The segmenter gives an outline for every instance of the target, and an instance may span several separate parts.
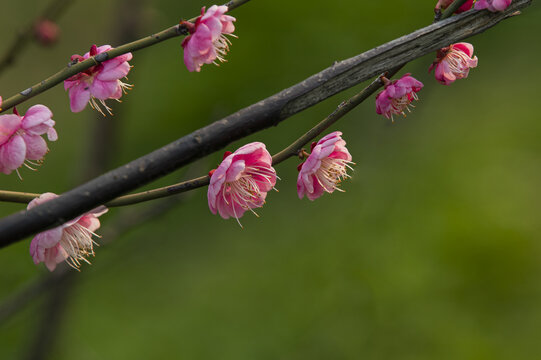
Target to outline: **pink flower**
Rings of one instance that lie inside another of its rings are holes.
[[[502,11],[506,9],[512,2],[512,0],[477,0],[475,4],[475,9],[478,10],[487,9],[492,12]]]
[[[430,73],[435,66],[435,77],[437,81],[444,85],[448,85],[452,83],[457,79],[467,78],[469,73],[470,68],[477,67],[478,61],[477,57],[472,58],[474,49],[471,44],[463,42],[464,43],[459,43],[453,44],[448,47],[440,49],[437,53],[437,58],[429,68]]]
[[[50,230],[45,231],[38,234],[32,239],[30,246],[30,253],[36,265],[43,261],[50,271],[53,271],[60,262],[65,261],[72,267],[76,269],[80,267],[82,261],[89,263],[86,257],[94,254],[93,246],[95,243],[92,239],[93,234],[97,236],[94,232],[100,227],[100,222],[97,218],[108,211],[103,205],[89,212]],[[32,200],[28,205],[27,210],[46,202],[59,196],[52,193],[45,193],[40,196]]]
[[[51,20],[45,19],[39,19],[35,22],[33,32],[34,30],[34,36],[38,43],[45,46],[49,46],[53,44],[57,41],[59,36],[60,30],[57,24]]]
[[[384,77],[381,78],[384,83],[384,90],[379,93],[376,97],[376,112],[385,116],[385,117],[394,121],[393,114],[401,114],[405,116],[405,110],[411,111],[409,107],[413,100],[418,100],[416,93],[422,89],[423,85],[421,82],[412,77],[407,73],[401,78],[392,82]]]
[[[205,7],[202,8],[201,14],[196,20],[195,24],[185,21],[180,24],[187,28],[190,33],[181,44],[184,49],[184,63],[190,72],[194,71],[199,72],[203,64],[215,63],[216,58],[223,63],[225,61],[224,57],[229,50],[230,41],[225,35],[236,36],[232,34],[235,29],[233,22],[237,19],[228,15],[224,15],[228,10],[228,6],[220,6],[212,5],[205,14]]]
[[[225,152],[223,161],[217,169],[210,172],[211,177],[208,192],[208,202],[210,210],[214,215],[218,212],[223,219],[234,217],[238,220],[248,210],[255,212],[251,209],[262,207],[268,192],[275,187],[277,177],[274,169],[271,165],[273,159],[262,142],[254,142],[243,146],[233,153]]]
[[[455,14],[458,14],[467,11],[471,9],[474,2],[474,0],[467,0],[464,4],[459,7],[455,12]],[[438,0],[437,4],[436,5],[435,10],[445,9],[451,5],[454,1],[455,0]]]
[[[105,116],[98,103],[101,103],[108,113],[112,115],[111,110],[104,102],[108,99],[114,99],[118,101],[125,92],[133,87],[119,80],[127,75],[132,67],[128,63],[132,58],[132,53],[127,53],[109,60],[104,61],[82,72],[75,75],[64,81],[65,90],[69,89],[70,107],[72,112],[81,112],[89,101],[91,106]],[[79,62],[112,49],[111,45],[104,45],[99,47],[92,45],[91,50],[82,56],[76,54],[71,56],[72,61],[78,60]]]
[[[347,173],[347,168],[351,168],[350,166],[352,158],[346,147],[346,143],[341,137],[342,133],[337,131],[325,136],[316,143],[313,143],[311,153],[305,161],[298,166],[299,173],[297,183],[297,190],[299,198],[302,199],[305,195],[312,201],[320,197],[324,192],[331,193],[335,190],[342,191],[339,187],[341,181],[350,177]]]
[[[17,170],[23,164],[32,169],[27,163],[34,165],[38,165],[49,150],[45,141],[40,135],[47,133],[48,138],[51,142],[57,140],[57,134],[54,128],[55,122],[52,118],[52,113],[45,105],[35,105],[28,109],[24,116],[20,116],[15,109],[14,114],[0,115],[0,171],[6,174],[10,174],[13,170]],[[38,160],[38,164],[32,162]]]

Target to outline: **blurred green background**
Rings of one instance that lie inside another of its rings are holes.
[[[45,358],[58,359],[541,359],[541,224],[538,219],[541,208],[541,120],[538,109],[541,47],[535,34],[541,33],[541,9],[536,3],[517,16],[470,40],[480,61],[469,77],[445,88],[426,72],[435,54],[425,56],[404,68],[425,84],[414,112],[392,124],[376,113],[372,98],[328,130],[341,130],[356,164],[353,179],[343,184],[346,193],[327,194],[314,202],[296,198],[297,161],[292,159],[276,167],[281,180],[257,218],[248,213],[242,219],[244,229],[209,213],[205,189],[196,190],[160,219],[136,227],[98,250],[92,264],[76,275],[58,328],[51,326],[53,338],[42,351]],[[237,31],[227,63],[219,67],[205,65],[199,75],[185,70],[179,38],[135,53],[129,82],[136,85],[117,109],[119,131],[108,144],[95,142],[92,130],[101,116],[89,109],[79,114],[70,113],[67,93],[59,86],[18,107],[22,112],[35,103],[47,104],[53,111],[59,137],[37,173],[22,168],[23,182],[14,174],[0,176],[1,189],[36,192],[63,192],[82,182],[89,163],[89,148],[111,146],[106,169],[114,168],[295,83],[332,64],[431,23],[435,1],[370,1],[344,0],[333,2],[299,0],[292,2],[254,0],[235,11]],[[73,53],[85,53],[92,43],[118,45],[118,27],[127,22],[138,38],[196,15],[203,4],[195,1],[76,1],[58,22],[63,32],[57,45],[47,50],[32,43],[11,68],[0,77],[0,92],[5,98],[59,70]],[[48,311],[46,296],[39,296],[24,310],[0,325],[0,359],[25,358]],[[336,105],[360,89],[362,85],[326,101],[278,125],[228,147],[230,151],[249,141],[263,141],[274,154],[333,110]],[[47,274],[44,266],[35,267],[28,253],[29,240],[0,250],[0,299]],[[46,1],[3,2],[1,55],[16,32],[44,9]],[[199,176],[218,164],[222,155],[216,153],[188,170]],[[114,226],[116,217],[131,209],[115,208],[103,217],[101,233]],[[145,188],[178,182],[186,177],[183,169]],[[1,203],[0,215],[4,216],[24,208],[20,205]]]

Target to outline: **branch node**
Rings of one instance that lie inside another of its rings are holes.
[[[184,24],[187,22],[184,22],[180,24],[175,26],[176,33],[180,35],[189,35],[189,31],[186,25]]]
[[[101,53],[96,55],[94,58],[96,61],[101,63],[102,62],[107,60],[109,56],[107,52],[103,52]]]
[[[32,93],[32,88],[30,87],[20,92],[21,95],[26,96],[30,95],[31,91]]]

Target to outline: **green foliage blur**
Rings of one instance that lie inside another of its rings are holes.
[[[425,56],[404,68],[425,84],[413,113],[392,123],[375,113],[374,99],[369,99],[328,131],[341,130],[356,163],[353,180],[343,183],[344,193],[327,194],[316,201],[299,200],[296,194],[297,159],[291,159],[277,167],[281,179],[257,218],[248,212],[241,220],[244,228],[209,213],[205,188],[179,198],[179,205],[158,220],[138,225],[108,245],[97,248],[96,257],[77,274],[57,334],[46,349],[50,359],[402,359],[541,359],[541,191],[541,121],[538,109],[541,47],[535,34],[541,33],[541,10],[536,2],[521,14],[467,41],[474,44],[480,67],[471,71],[469,78],[445,87],[426,72],[435,54]],[[231,13],[237,18],[237,36],[224,65],[205,65],[200,73],[189,73],[183,65],[180,37],[135,53],[129,82],[136,85],[117,108],[120,131],[109,145],[97,142],[91,131],[101,115],[89,109],[77,114],[70,113],[67,93],[59,86],[19,106],[20,112],[39,102],[52,108],[59,137],[37,173],[22,168],[23,182],[14,174],[0,177],[2,190],[63,193],[83,181],[91,147],[111,146],[107,168],[112,169],[293,84],[332,64],[430,24],[435,1],[253,1]],[[120,11],[119,1],[76,2],[58,22],[62,32],[58,43],[50,49],[31,44],[0,78],[0,94],[6,98],[59,70],[74,53],[84,54],[92,43],[118,45],[115,29],[121,21],[130,21],[139,38],[196,15],[203,4],[196,1],[137,1]],[[363,88],[361,84],[273,127],[227,147],[230,151],[249,141],[263,141],[274,154],[332,111],[340,102]],[[47,311],[46,296],[39,296],[26,309],[0,325],[0,359],[24,358]],[[34,265],[28,254],[29,239],[0,250],[0,299],[47,274],[46,268]],[[1,55],[16,32],[42,11],[46,1],[3,2]],[[217,153],[188,169],[175,172],[145,189],[182,181],[189,174],[200,176],[218,164],[222,155]],[[117,207],[103,217],[101,232],[115,225],[115,218],[128,209]],[[25,208],[21,205],[1,203],[1,217]],[[151,204],[132,206],[139,210]]]

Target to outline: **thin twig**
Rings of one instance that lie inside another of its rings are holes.
[[[337,121],[360,104],[383,85],[379,77],[370,84],[370,85],[348,100],[341,103],[336,110],[290,145],[278,153],[273,156],[273,165],[275,166],[289,158],[297,155],[300,150],[309,142],[315,138]],[[124,206],[157,199],[185,192],[208,185],[210,181],[210,177],[207,175],[172,185],[137,193],[121,196],[105,204],[108,207],[113,207]],[[41,195],[36,193],[21,193],[9,191],[0,191],[0,201],[23,203],[27,203]],[[392,77],[402,66],[387,72],[387,76]]]
[[[0,63],[0,74],[7,69],[7,68],[15,63],[17,56],[20,56],[26,46],[32,38],[35,25],[40,19],[45,19],[55,21],[59,19],[62,14],[75,0],[52,0],[48,7],[32,21],[28,24],[24,30],[19,31],[13,40],[11,45],[1,58]]]
[[[370,96],[382,86],[379,76],[370,85],[354,96],[340,104],[337,109],[317,125],[283,150],[273,156],[273,165],[277,165],[288,158],[294,156],[310,141],[319,135],[326,129]],[[210,181],[210,177],[207,175],[179,183],[142,192],[121,196],[116,198],[104,205],[110,207],[125,206],[161,198],[188,191],[208,185]],[[0,191],[0,201],[22,203],[27,203],[41,195],[36,193],[29,193],[6,191]],[[387,72],[388,77],[394,76],[403,66],[403,64]],[[441,18],[441,20],[452,15],[455,10],[448,8]],[[467,0],[459,0],[460,5]]]
[[[163,201],[141,209],[137,208],[127,210],[114,219],[114,223],[108,224],[105,229],[101,234],[103,239],[100,243],[100,247],[106,246],[131,230],[138,225],[142,224],[146,224],[161,218],[168,212],[181,204],[189,198],[189,194],[175,197],[171,197]],[[75,271],[66,264],[59,264],[56,270],[41,277],[27,284],[3,300],[0,304],[0,327],[10,318],[28,305],[42,294],[50,290],[57,283]]]
[[[150,182],[221,148],[234,141],[277,124],[296,113],[316,104],[333,95],[354,85],[377,75],[388,69],[408,62],[440,48],[488,29],[518,10],[529,5],[532,0],[516,0],[504,12],[494,13],[483,11],[469,11],[436,23],[347,60],[340,62],[294,86],[181,138],[151,153],[107,173],[63,194],[59,197],[26,211],[19,212],[0,220],[0,247],[4,247],[29,235],[64,223],[67,219],[71,219],[140,186]]]
[[[185,26],[178,24],[160,32],[129,43],[124,44],[80,62],[76,63],[70,62],[62,70],[51,76],[11,97],[4,99],[0,113],[4,112],[13,107],[61,83],[68,78],[102,62],[116,57],[129,52],[133,52],[156,44],[175,37],[187,35],[188,33]],[[237,8],[250,0],[233,0],[228,3],[231,10]],[[188,21],[195,21],[195,17]]]
[[[447,7],[447,8],[441,17],[441,20],[443,20],[453,15],[455,11],[456,11],[468,0],[455,0],[451,5]]]

